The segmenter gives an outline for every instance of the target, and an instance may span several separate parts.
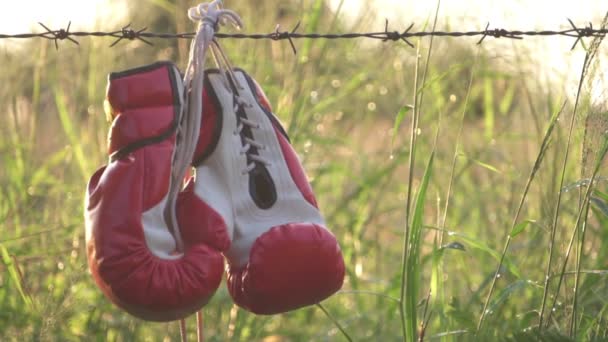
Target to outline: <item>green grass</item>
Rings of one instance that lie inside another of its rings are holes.
[[[587,42],[588,56],[577,101],[566,101],[560,85],[550,88],[524,72],[508,71],[492,57],[502,52],[475,46],[471,40],[415,39],[416,49],[391,42],[370,45],[360,40],[295,40],[299,55],[294,57],[288,42],[224,40],[223,44],[234,65],[244,68],[260,82],[300,153],[328,225],[340,241],[348,271],[343,289],[319,305],[272,317],[256,316],[234,306],[223,284],[203,311],[206,341],[402,341],[431,340],[580,341],[608,339],[608,194],[604,157],[608,109],[590,101],[589,88],[597,70],[593,62],[602,57],[598,39]],[[1,48],[0,102],[4,108],[0,126],[0,340],[94,341],[179,340],[178,323],[159,324],[137,320],[113,306],[98,290],[88,273],[84,242],[83,204],[86,181],[96,168],[106,163],[106,135],[108,128],[103,109],[107,73],[170,58],[185,67],[184,41],[155,41],[154,47],[128,40],[108,50],[111,40],[82,38],[79,47],[63,44],[57,52],[52,41],[32,40],[20,49]],[[332,13],[322,0],[295,2],[231,2],[229,6],[244,16],[246,32],[271,31],[277,22],[289,30],[301,19],[300,31],[364,31],[368,18],[362,17],[353,27],[342,20],[343,12]],[[133,27],[148,27],[152,31],[192,30],[180,22],[187,2],[151,0],[132,15]],[[195,338],[195,319],[187,321],[190,340]],[[433,30],[431,18],[425,29]]]

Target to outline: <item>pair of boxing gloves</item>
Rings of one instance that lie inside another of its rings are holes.
[[[256,314],[276,314],[314,304],[328,297],[341,288],[344,276],[344,263],[338,243],[326,227],[305,174],[284,130],[272,112],[267,100],[258,84],[241,69],[227,75],[214,69],[205,72],[202,100],[202,121],[192,165],[196,171],[179,193],[174,207],[167,201],[173,168],[173,159],[179,136],[177,130],[185,89],[178,69],[170,62],[159,63],[110,75],[106,103],[106,112],[112,121],[109,133],[109,163],[94,173],[87,187],[85,210],[87,252],[90,270],[97,285],[113,303],[135,316],[146,320],[167,321],[183,318],[197,311],[208,302],[220,285],[225,269],[229,293],[237,305]],[[170,223],[168,212],[174,212],[178,225]]]

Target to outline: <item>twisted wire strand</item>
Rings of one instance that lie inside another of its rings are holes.
[[[522,39],[526,37],[538,37],[561,36],[575,39],[573,50],[584,37],[604,37],[608,33],[608,29],[595,29],[591,23],[584,27],[578,27],[569,19],[567,20],[571,28],[559,30],[510,30],[499,28],[490,28],[489,22],[484,30],[462,31],[412,31],[414,23],[402,32],[389,30],[388,19],[384,31],[370,32],[324,33],[302,33],[296,32],[300,25],[299,21],[291,31],[280,31],[278,24],[274,32],[267,33],[217,33],[215,38],[229,39],[273,40],[277,41],[288,40],[295,54],[296,52],[294,39],[367,39],[396,42],[401,41],[412,47],[411,38],[430,37],[450,37],[454,38],[467,37],[480,37],[479,45],[488,37],[495,38]],[[70,31],[71,21],[66,28],[53,30],[39,22],[44,31],[38,33],[0,34],[0,39],[42,39],[53,40],[58,49],[58,41],[68,40],[75,44],[79,44],[77,38],[86,37],[108,37],[114,39],[110,47],[115,46],[123,40],[138,40],[150,45],[152,39],[192,39],[196,32],[173,33],[159,32],[149,32],[146,27],[139,29],[132,29],[129,23],[120,30],[110,31]]]

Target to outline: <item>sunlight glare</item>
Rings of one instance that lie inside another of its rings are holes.
[[[571,19],[577,26],[583,28],[592,21],[597,29],[608,8],[605,0],[517,0],[513,1],[491,0],[442,0],[440,6],[438,24],[438,30],[455,31],[483,30],[489,22],[490,29],[499,28],[514,30],[571,29],[567,19]],[[555,87],[554,92],[564,91],[570,98],[574,97],[584,58],[584,51],[580,45],[575,51],[570,51],[575,39],[564,37],[527,37],[521,41],[505,39],[485,39],[483,47],[507,68],[516,69],[534,77],[541,82]],[[361,20],[372,30],[383,28],[385,19],[389,19],[389,29],[399,31],[414,23],[414,31],[425,29],[429,31],[438,1],[349,0],[343,3],[342,14],[351,20]],[[605,100],[606,76],[600,71],[605,69],[607,62],[600,62],[599,72],[590,91],[592,100],[596,102]],[[329,0],[330,5],[333,9],[337,9],[342,0]],[[471,38],[473,45],[479,38]]]
[[[51,29],[66,28],[71,20],[71,30],[93,29],[101,24],[108,25],[108,29],[114,30],[116,25],[120,25],[126,13],[126,3],[122,0],[56,0],[50,1],[34,0],[32,1],[8,1],[0,12],[0,33],[11,34],[34,32],[41,32],[42,28],[38,25],[39,21]]]

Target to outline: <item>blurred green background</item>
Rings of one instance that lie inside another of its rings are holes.
[[[607,108],[589,96],[597,66],[592,63],[584,80],[566,166],[558,220],[553,225],[575,100],[558,85],[551,87],[527,72],[527,55],[518,56],[519,64],[505,66],[499,51],[475,45],[476,39],[435,39],[429,55],[430,39],[414,40],[415,49],[401,42],[373,43],[362,40],[296,40],[298,54],[294,57],[288,42],[221,40],[234,65],[247,70],[262,86],[300,154],[328,224],[341,243],[348,272],[343,290],[322,303],[329,316],[316,306],[270,317],[252,315],[234,306],[223,284],[204,311],[206,341],[346,341],[333,318],[353,341],[402,341],[404,318],[400,314],[406,205],[412,205],[409,228],[419,228],[418,254],[408,253],[408,264],[418,270],[409,277],[416,287],[407,287],[406,297],[415,302],[417,336],[429,340],[606,340],[608,336],[608,204],[603,167],[599,170],[597,186],[585,202],[585,194],[608,129]],[[110,39],[81,38],[79,47],[64,41],[57,52],[51,40],[31,40],[17,48],[0,47],[0,253],[0,340],[87,341],[179,341],[179,325],[143,322],[113,307],[95,286],[88,272],[84,244],[83,201],[86,182],[95,169],[107,162],[106,139],[108,127],[103,110],[107,74],[161,60],[173,60],[183,69],[187,60],[189,40],[153,40],[153,47],[137,41],[124,41],[109,49]],[[345,32],[369,30],[365,16],[345,21],[344,6],[330,6],[323,0],[291,1],[233,2],[226,4],[244,17],[247,32],[271,32],[276,22],[288,30],[301,20],[300,32]],[[134,27],[156,32],[182,32],[194,30],[185,15],[189,1],[150,0],[131,5],[127,16]],[[545,311],[556,305],[542,332],[537,329],[551,247],[553,255]],[[528,192],[524,191],[549,125],[565,103]],[[476,330],[500,260],[505,255],[481,330]],[[579,212],[585,213],[576,235],[567,267],[562,267]],[[419,117],[414,160],[410,161],[410,133],[414,119]],[[512,225],[522,195],[526,196],[515,232]],[[417,22],[416,29],[432,30],[432,12],[426,22]],[[421,223],[410,222],[414,213],[420,213]],[[194,339],[194,318],[187,327]],[[606,58],[601,46],[595,60]],[[427,173],[428,188],[422,187]]]

